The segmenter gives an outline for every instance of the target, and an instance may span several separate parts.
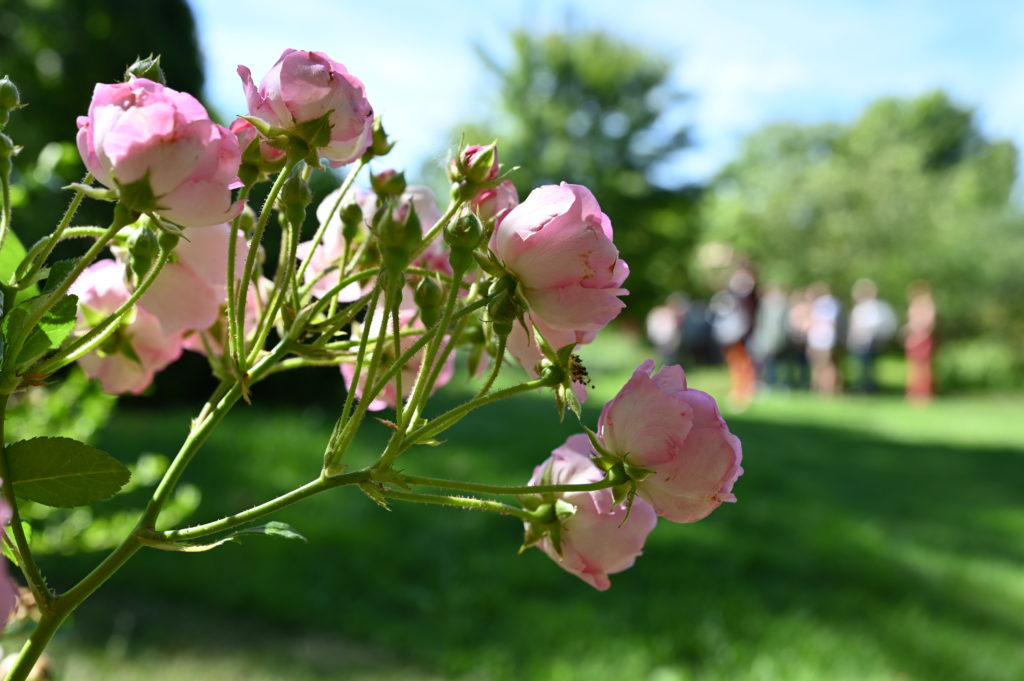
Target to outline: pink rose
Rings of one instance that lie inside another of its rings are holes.
[[[684,372],[679,365],[668,366],[652,376],[654,362],[648,359],[640,366],[622,389],[602,410],[598,428],[599,441],[611,454],[622,456],[627,464],[652,471],[650,475],[638,483],[638,493],[653,505],[659,515],[676,522],[694,522],[707,516],[724,501],[736,501],[731,489],[743,471],[740,465],[742,457],[740,441],[728,429],[713,398],[704,392],[687,388]]]
[[[499,224],[506,214],[519,204],[518,193],[512,181],[505,180],[494,187],[478,192],[470,202],[470,207],[483,221],[492,220]]]
[[[450,164],[449,175],[455,181],[465,179],[475,184],[481,184],[497,178],[500,171],[497,148],[495,144],[488,145],[471,145],[462,150]]]
[[[363,84],[341,64],[332,60],[325,53],[287,49],[263,79],[257,90],[248,67],[238,66],[238,73],[242,80],[250,115],[260,118],[274,126],[285,129],[292,129],[301,124],[318,119],[329,113],[330,141],[319,149],[319,153],[328,159],[332,167],[341,167],[359,158],[372,142],[373,109],[366,98]]]
[[[0,557],[0,632],[4,629],[8,621],[15,611],[18,603],[18,597],[17,584],[9,573],[6,560]],[[0,497],[0,535],[6,535],[5,527],[10,524],[12,517],[12,510],[6,498]]]
[[[227,265],[231,228],[227,223],[188,231],[178,243],[174,251],[174,261],[164,266],[151,286],[140,299],[139,304],[158,319],[166,336],[185,330],[200,330],[209,328],[219,319],[221,307],[227,300]],[[242,234],[236,237],[235,266],[236,279],[241,277],[249,245]]]
[[[99,379],[105,391],[113,394],[128,393],[139,394],[149,386],[155,374],[180,357],[182,350],[182,333],[165,335],[157,318],[143,308],[137,305],[120,327],[102,346],[77,360],[88,377]],[[130,296],[125,281],[125,267],[112,260],[101,260],[88,267],[68,290],[79,298],[79,327],[84,332],[89,326],[87,319],[97,314],[111,314]]]
[[[628,266],[618,256],[618,251],[612,242],[612,226],[587,188],[563,183],[557,186],[549,185],[535,189],[524,202],[512,209],[496,228],[489,246],[497,257],[517,278],[534,317],[554,329],[584,333],[598,331],[619,314],[624,304],[618,297],[628,292],[620,287],[628,274]]]
[[[537,545],[564,569],[602,591],[610,587],[609,575],[629,569],[641,553],[644,542],[656,523],[656,512],[644,499],[636,499],[628,515],[625,504],[615,504],[611,490],[564,493],[556,495],[576,508],[575,513],[561,522],[561,557],[547,536]],[[563,445],[553,451],[549,459],[536,468],[528,484],[583,484],[602,480],[605,474],[590,459],[591,445],[586,435],[578,434],[569,437]]]
[[[423,329],[423,325],[416,316],[418,311],[411,302],[413,297],[408,287],[403,293],[403,300],[399,310],[399,322],[402,329],[414,328]],[[403,399],[410,395],[417,375],[422,365],[423,353],[421,348],[400,371],[402,381]],[[379,411],[397,405],[397,390],[393,380],[387,383],[382,392],[375,396],[368,407],[369,411]],[[365,369],[361,371],[358,384],[353,388],[352,384],[355,371],[354,365],[346,363],[339,366],[347,389],[354,390],[357,397],[361,399],[365,384],[366,374]],[[445,364],[442,368],[433,387],[434,392],[449,382],[455,373],[454,354],[449,354]],[[378,339],[385,312],[381,307],[374,315],[369,328],[371,339]],[[393,340],[389,339],[383,351],[384,358],[382,366],[387,367],[395,358]],[[405,352],[418,338],[414,336],[403,336],[400,340],[401,351]],[[389,315],[387,323],[390,332],[392,322]],[[362,333],[366,329],[359,329],[356,334]]]
[[[240,159],[239,143],[230,131],[212,122],[203,106],[192,96],[143,78],[133,78],[126,83],[98,84],[95,88],[88,115],[78,117],[77,146],[87,168],[104,186],[121,189],[122,200],[138,212],[154,211],[169,220],[185,227],[207,226],[228,221],[242,210],[242,202],[232,202],[231,189],[236,185]],[[148,179],[148,187],[140,193],[133,183]]]

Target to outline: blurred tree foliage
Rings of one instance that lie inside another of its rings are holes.
[[[944,93],[936,92],[913,99],[883,99],[873,103],[851,126],[774,124],[754,133],[746,141],[738,158],[726,167],[714,183],[706,210],[707,240],[726,242],[756,261],[764,278],[795,286],[822,279],[843,295],[857,278],[870,277],[878,282],[882,295],[901,307],[907,285],[918,278],[928,280],[935,289],[943,338],[950,339],[988,335],[1024,341],[1024,219],[1010,200],[1017,172],[1017,151],[1011,142],[986,139],[978,129],[973,112],[950,101]]]
[[[152,53],[163,55],[162,63],[169,86],[198,95],[203,87],[202,63],[192,13],[185,0],[155,0],[147,3],[130,0],[0,0],[0,75],[8,75],[16,83],[27,107],[13,114],[5,132],[24,149],[15,161],[16,229],[20,237],[29,244],[53,228],[67,204],[68,195],[58,188],[81,178],[85,171],[75,148],[76,116],[86,114],[95,83],[119,81],[134,58]],[[77,220],[78,224],[102,223],[110,207],[87,201]]]
[[[564,181],[588,186],[611,219],[618,248],[632,270],[625,286],[630,290],[627,312],[641,318],[648,308],[662,301],[668,292],[690,287],[689,260],[698,239],[697,209],[701,191],[697,186],[663,187],[654,180],[655,173],[690,145],[689,130],[678,123],[678,105],[687,97],[670,84],[671,66],[665,58],[601,32],[542,35],[519,30],[512,34],[513,55],[507,64],[481,52],[484,62],[498,79],[497,116],[487,123],[465,126],[467,143],[484,143],[498,138],[501,161],[508,166],[520,165],[513,177],[522,198],[539,185]]]

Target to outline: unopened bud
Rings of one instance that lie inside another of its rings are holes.
[[[160,65],[160,56],[151,54],[145,58],[138,57],[125,71],[125,82],[133,77],[138,78],[144,78],[161,84],[166,85],[166,80],[165,75]]]
[[[10,159],[20,151],[21,147],[15,145],[10,137],[0,132],[0,163],[5,163],[9,169],[10,163]]]
[[[15,84],[5,75],[0,81],[0,129],[9,121],[9,112],[21,107],[20,94]]]
[[[444,297],[444,290],[434,278],[430,277],[425,277],[420,280],[414,292],[414,300],[418,306],[437,307],[443,303]]]
[[[301,225],[305,217],[306,210],[312,201],[312,192],[307,182],[303,180],[299,174],[294,174],[286,181],[281,193],[281,201],[283,205],[285,218],[293,225]]]
[[[422,238],[422,230],[420,220],[412,204],[403,204],[393,210],[391,201],[385,203],[379,215],[379,221],[377,225],[377,234],[380,241],[380,248],[384,269],[403,270],[409,264],[411,251],[418,245]]]
[[[242,235],[248,235],[252,233],[255,227],[257,218],[254,210],[247,204],[246,204],[239,216],[237,225]]]
[[[420,310],[422,322],[429,327],[436,323],[439,319],[444,297],[444,292],[441,286],[431,277],[424,277],[418,283],[414,292],[414,301]]]
[[[444,230],[444,239],[453,251],[458,250],[472,252],[479,244],[483,231],[483,226],[477,215],[470,213],[465,213],[455,220],[447,224]]]
[[[396,197],[401,196],[406,189],[407,183],[403,172],[399,172],[392,169],[389,169],[375,175],[371,174],[371,185],[375,193],[380,196],[392,196]]]
[[[519,313],[519,308],[512,294],[508,291],[501,291],[488,305],[488,318],[496,335],[500,337],[507,337],[511,332],[513,324]]]
[[[141,278],[148,272],[159,249],[158,237],[150,227],[149,219],[144,217],[139,220],[139,226],[131,235],[128,240],[129,260],[129,266],[134,275]]]
[[[158,236],[158,244],[160,249],[166,251],[173,251],[180,239],[180,235],[163,229]]]
[[[342,235],[346,242],[352,242],[358,233],[363,219],[363,213],[362,209],[358,204],[353,202],[343,206],[340,212],[340,217],[342,224]]]

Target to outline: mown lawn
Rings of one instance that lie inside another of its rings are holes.
[[[85,680],[443,679],[569,681],[840,681],[1019,681],[1024,675],[1024,401],[1019,396],[944,399],[924,409],[907,406],[897,396],[824,400],[806,395],[770,395],[727,420],[744,442],[746,472],[736,486],[738,501],[694,525],[659,524],[634,569],[613,577],[612,590],[602,594],[561,570],[536,549],[516,556],[522,528],[510,518],[428,507],[395,506],[388,513],[354,489],[340,489],[278,515],[309,538],[308,545],[258,536],[205,554],[142,553],[86,606],[59,639],[54,654],[68,681]],[[187,477],[206,491],[195,521],[206,520],[267,498],[315,476],[332,417],[325,409],[267,411],[257,406],[237,410],[201,453]],[[559,425],[549,397],[540,394],[489,407],[450,431],[445,447],[419,449],[401,461],[411,472],[508,483],[519,481],[574,429],[571,418]],[[127,460],[141,450],[172,453],[190,415],[128,411],[118,415],[100,445]],[[619,388],[639,351],[615,336],[589,360],[596,385],[585,419],[593,427],[601,404]],[[354,462],[374,455],[386,432],[374,423],[362,436]],[[694,371],[690,386],[723,390],[721,372]],[[79,560],[50,558],[61,585]]]

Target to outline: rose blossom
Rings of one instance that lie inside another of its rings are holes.
[[[511,181],[506,180],[491,188],[482,190],[476,194],[470,202],[470,208],[482,221],[493,220],[498,223],[519,203],[517,190]]]
[[[174,261],[164,266],[150,287],[140,299],[139,304],[158,319],[165,335],[170,335],[180,331],[207,329],[218,320],[221,307],[227,300],[227,265],[231,228],[228,223],[191,230],[179,241],[174,251]],[[235,265],[236,279],[242,276],[249,243],[240,233],[236,238]]]
[[[211,121],[204,107],[193,97],[144,78],[132,78],[126,83],[96,84],[87,116],[78,117],[77,146],[87,168],[104,186],[121,189],[122,199],[139,211],[155,211],[167,219],[185,227],[207,226],[230,220],[242,210],[242,202],[232,202],[231,189],[236,186],[241,152],[234,134]],[[148,179],[148,189],[140,194],[131,184]]]
[[[139,394],[149,386],[155,374],[180,357],[182,350],[182,333],[165,335],[157,318],[137,304],[134,311],[126,315],[127,323],[122,319],[120,328],[99,348],[81,357],[77,360],[88,377],[99,379],[105,391],[112,394],[127,393]],[[116,310],[130,296],[125,283],[125,267],[112,260],[101,260],[88,267],[71,286],[69,292],[79,297],[79,327],[84,331],[88,327],[86,307],[94,313],[106,315]]]
[[[250,114],[280,128],[289,129],[329,114],[330,134],[329,142],[317,151],[328,159],[332,167],[341,167],[359,158],[372,142],[373,109],[366,98],[363,84],[342,65],[321,52],[287,49],[262,80],[257,90],[249,68],[240,65],[237,71],[242,80]]]
[[[704,518],[724,501],[736,501],[731,489],[743,471],[740,465],[742,457],[740,441],[728,429],[713,398],[704,392],[687,388],[684,372],[679,365],[668,366],[653,375],[654,361],[648,360],[641,364],[627,383],[603,409],[599,420],[598,437],[603,447],[613,455],[621,455],[627,464],[652,471],[650,475],[638,483],[638,493],[650,502],[661,516],[676,522],[692,522]]]
[[[489,246],[500,261],[516,276],[533,315],[553,329],[582,333],[598,331],[619,314],[624,304],[618,297],[628,292],[620,287],[628,274],[628,268],[612,242],[612,229],[609,219],[601,210],[590,191],[584,187],[563,183],[557,186],[549,185],[535,189],[524,202],[512,209],[496,228]]]
[[[615,504],[611,490],[604,489],[596,491],[563,493],[556,495],[575,507],[575,513],[561,522],[561,557],[548,536],[537,545],[564,569],[602,591],[611,587],[608,575],[623,571],[633,565],[656,521],[655,509],[642,499],[635,499],[629,512],[624,504]],[[528,485],[555,484],[584,484],[602,480],[605,475],[593,462],[589,455],[591,448],[588,437],[582,433],[569,437],[563,445],[553,451],[551,457],[535,469]]]

